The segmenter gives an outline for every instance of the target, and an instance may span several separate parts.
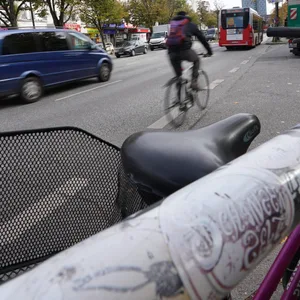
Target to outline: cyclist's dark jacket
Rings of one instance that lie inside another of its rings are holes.
[[[178,20],[189,19],[190,22],[185,25],[183,30],[186,37],[186,41],[180,46],[175,46],[169,47],[169,52],[176,52],[190,49],[192,46],[192,36],[196,36],[206,49],[208,53],[208,54],[212,54],[212,51],[209,45],[201,31],[199,30],[195,24],[191,22],[191,18],[184,16],[177,15],[171,20]]]

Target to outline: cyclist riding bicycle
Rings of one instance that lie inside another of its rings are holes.
[[[191,88],[195,90],[199,89],[197,81],[198,81],[200,62],[199,58],[196,52],[192,48],[192,36],[196,36],[206,49],[207,51],[207,56],[211,56],[213,53],[211,48],[201,31],[197,27],[194,23],[191,22],[191,18],[185,14],[187,12],[181,11],[170,21],[170,32],[167,40],[168,52],[171,63],[178,78],[182,75],[181,62],[185,60],[194,63],[193,67]]]

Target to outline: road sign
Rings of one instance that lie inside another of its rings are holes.
[[[296,20],[297,18],[297,8],[291,8],[290,11],[290,19],[292,20]]]

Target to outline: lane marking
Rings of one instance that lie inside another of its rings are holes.
[[[225,81],[223,80],[225,79],[218,79],[210,83],[209,87],[203,88],[206,89],[213,90],[215,88],[220,84]]]
[[[242,64],[246,64],[250,61],[248,60],[244,60],[244,61],[240,63]]]
[[[136,62],[127,63],[125,66],[133,65],[139,63],[139,61],[134,61]]]
[[[153,129],[161,129],[163,128],[170,123],[170,122],[167,117],[165,114],[164,116],[146,128]],[[174,113],[176,109],[178,113],[176,113],[176,117],[178,117],[180,112],[178,109],[174,108],[169,114],[171,113],[174,114],[174,118],[175,116],[175,114]]]
[[[98,86],[97,87],[86,90],[76,93],[60,98],[59,98],[53,101],[59,101],[73,97],[84,93],[92,91],[98,89],[105,87],[121,82],[123,80],[118,80],[116,81],[102,85]]]
[[[153,129],[161,129],[163,128],[170,123],[170,122],[165,114],[164,116],[146,128]],[[213,90],[215,88],[221,83],[224,82],[224,79],[218,79],[212,82],[211,82],[209,86],[204,88],[205,89]],[[178,117],[181,112],[176,108],[175,108],[168,114],[172,114],[175,118],[175,116]]]
[[[68,180],[65,184],[58,188],[51,194],[42,199],[31,206],[4,224],[0,225],[1,237],[0,239],[1,243],[9,243],[14,241],[22,237],[26,231],[40,222],[51,213],[62,205],[83,188],[88,185],[88,180],[81,178],[73,178]],[[11,229],[18,223],[18,230],[12,231]]]
[[[237,68],[233,68],[233,69],[228,72],[230,73],[234,73],[240,69],[239,67],[235,67]]]

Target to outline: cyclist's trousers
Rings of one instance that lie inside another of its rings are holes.
[[[175,72],[176,76],[179,77],[182,75],[181,62],[182,61],[187,61],[192,62],[194,63],[193,67],[193,71],[192,75],[193,79],[197,79],[199,72],[200,62],[199,57],[195,51],[191,49],[187,49],[189,50],[183,50],[179,52],[173,52],[169,53],[170,60]]]

